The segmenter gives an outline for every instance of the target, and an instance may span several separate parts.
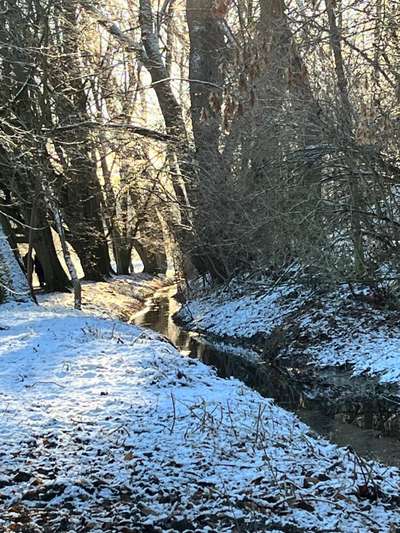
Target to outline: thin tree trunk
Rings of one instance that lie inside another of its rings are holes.
[[[341,106],[341,113],[342,133],[350,147],[354,140],[353,125],[353,118],[354,114],[349,97],[347,80],[343,60],[341,34],[337,22],[334,4],[333,0],[326,0],[326,5],[329,24],[330,38],[330,42],[334,57],[337,83]],[[353,245],[354,249],[354,261],[355,271],[357,275],[362,276],[365,272],[364,248],[363,245],[361,219],[360,215],[361,207],[361,197],[359,183],[359,176],[350,171],[349,176],[350,206],[350,219]]]
[[[152,9],[149,0],[140,0],[139,9],[139,15],[142,39],[141,43],[135,42],[127,33],[122,31],[111,19],[107,14],[103,13],[87,0],[80,0],[81,5],[97,19],[98,23],[104,27],[129,52],[134,52],[149,72],[165,124],[166,130],[172,148],[180,154],[179,161],[181,174],[189,186],[193,175],[192,155],[189,149],[188,137],[182,114],[182,109],[173,93],[167,69],[163,61],[158,41],[158,37],[155,32]],[[172,179],[176,197],[180,205],[182,216],[182,225],[190,227],[191,214],[190,207],[187,202],[187,195],[181,181]]]
[[[192,124],[197,154],[197,159],[201,173],[203,169],[206,173],[219,171],[215,168],[220,162],[220,157],[218,146],[221,118],[220,113],[211,107],[210,100],[217,87],[222,85],[223,77],[221,70],[223,55],[225,49],[224,36],[214,12],[215,2],[211,0],[186,0],[186,14],[189,32],[190,43],[189,64],[189,77],[192,81],[190,85],[191,109]]]
[[[75,309],[81,310],[82,304],[82,295],[81,284],[79,279],[68,248],[66,240],[60,212],[58,209],[53,207],[53,213],[55,222],[60,239],[61,244],[64,258],[66,264],[70,275],[73,287],[74,293],[74,305]]]

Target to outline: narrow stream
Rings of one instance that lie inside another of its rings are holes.
[[[173,314],[180,309],[180,305],[173,297],[174,293],[171,289],[160,292],[143,312],[133,317],[132,323],[149,328],[169,338],[185,356],[197,358],[206,364],[215,367],[219,376],[226,378],[234,376],[266,397],[272,398],[282,407],[295,413],[316,432],[341,446],[349,446],[362,456],[376,460],[388,465],[400,467],[400,442],[398,438],[384,435],[378,430],[373,428],[373,424],[368,424],[368,417],[362,416],[362,429],[358,418],[350,423],[346,420],[356,418],[344,412],[334,413],[320,397],[316,400],[311,388],[295,380],[283,369],[256,361],[251,357],[246,357],[246,348],[238,355],[238,348],[211,342],[199,334],[187,331],[176,324],[172,319]],[[371,411],[375,408],[373,404],[366,409]]]

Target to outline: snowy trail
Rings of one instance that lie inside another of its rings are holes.
[[[263,531],[296,531],[391,532],[400,526],[399,499],[400,479],[396,470],[365,463],[350,452],[315,438],[297,418],[235,380],[223,380],[202,363],[183,357],[169,344],[155,334],[136,327],[51,305],[41,307],[8,304],[0,308],[0,531],[48,532],[59,531]]]

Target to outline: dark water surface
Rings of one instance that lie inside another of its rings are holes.
[[[341,446],[349,446],[362,456],[380,461],[385,464],[400,467],[400,441],[398,437],[384,435],[371,420],[381,407],[372,402],[365,406],[359,417],[355,415],[353,407],[346,412],[346,408],[341,405],[338,413],[332,409],[332,402],[324,402],[320,395],[315,399],[316,394],[311,387],[294,379],[285,369],[256,361],[250,357],[246,357],[246,348],[243,347],[242,354],[235,353],[238,347],[230,347],[225,344],[213,343],[203,336],[183,329],[172,320],[172,316],[181,306],[173,297],[175,291],[171,289],[160,292],[143,312],[133,317],[132,323],[149,328],[167,337],[173,342],[183,355],[199,359],[206,364],[215,367],[219,376],[226,378],[236,377],[266,397],[273,398],[280,406],[295,413],[316,432]],[[338,375],[338,380],[344,380],[343,376]],[[386,413],[378,413],[380,417]],[[385,416],[390,419],[390,413]]]

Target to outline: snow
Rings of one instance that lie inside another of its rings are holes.
[[[243,294],[238,297],[230,292],[212,292],[209,296],[189,301],[180,314],[182,318],[191,322],[191,326],[200,331],[209,331],[216,335],[233,337],[250,338],[258,333],[269,334],[277,327],[283,324],[286,317],[303,303],[308,293],[304,292],[298,294],[295,287],[285,285],[254,294]]]
[[[115,276],[106,282],[92,282],[82,281],[82,308],[93,315],[112,318],[118,318],[125,321],[129,321],[143,306],[145,300],[153,294],[155,290],[159,289],[171,283],[168,279],[161,277],[156,277],[141,273],[130,276]],[[65,307],[72,307],[74,304],[74,298],[73,293],[65,293],[40,294],[36,297],[44,306],[49,303],[62,309]]]
[[[388,532],[400,525],[399,500],[400,478],[397,470],[365,462],[349,451],[317,438],[295,417],[234,379],[225,380],[217,377],[213,370],[199,362],[182,356],[173,346],[155,333],[98,315],[97,310],[78,312],[51,298],[41,306],[11,303],[0,306],[0,456],[0,531],[138,531],[290,531],[289,524],[299,531]]]
[[[333,366],[337,365],[339,360],[342,364],[348,364],[352,365],[352,372],[355,376],[365,374],[377,375],[381,383],[400,383],[400,337],[390,338],[388,331],[380,331],[374,332],[372,331],[364,336],[358,335],[354,338],[340,338],[324,344],[318,350],[317,357],[321,366]],[[308,350],[309,355],[315,355],[316,348]]]
[[[2,292],[6,301],[14,300],[25,301],[30,300],[30,292],[27,280],[10,246],[0,220],[0,301],[1,303]]]
[[[242,339],[257,342],[257,338],[262,340],[274,335],[276,328],[290,332],[297,332],[297,337],[307,339],[300,346],[288,343],[285,349],[285,356],[295,356],[300,355],[308,360],[309,364],[319,367],[351,365],[353,376],[366,375],[377,377],[381,383],[389,383],[400,384],[400,332],[398,312],[378,309],[372,307],[361,301],[355,302],[348,290],[343,289],[323,294],[316,294],[300,285],[285,284],[276,286],[265,286],[252,291],[247,285],[235,286],[230,290],[214,290],[205,295],[199,294],[195,299],[189,301],[179,314],[180,319],[192,329],[230,339]]]

